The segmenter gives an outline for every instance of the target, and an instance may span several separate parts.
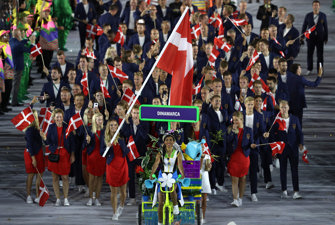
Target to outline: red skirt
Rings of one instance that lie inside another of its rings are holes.
[[[129,178],[128,170],[128,166],[127,162],[126,157],[122,157],[122,152],[121,148],[119,144],[115,145],[113,145],[114,153],[114,157],[110,164],[106,166],[106,181],[110,186],[115,187],[120,187],[124,185],[128,182]]]
[[[44,157],[45,167],[48,168],[48,164],[49,160],[48,159],[48,155],[50,154],[49,145],[46,145],[45,148],[45,152]]]
[[[106,170],[106,158],[101,156],[100,153],[99,149],[94,149],[92,153],[89,155],[85,154],[87,155],[87,172],[95,176],[103,176]]]
[[[38,172],[32,164],[32,159],[27,149],[25,149],[24,154],[24,158],[26,171],[27,175],[29,173],[39,173],[37,172],[43,173],[45,170],[44,159],[43,155],[43,151],[41,148],[37,155],[35,155],[36,163],[37,161],[37,165]]]
[[[55,173],[55,174],[62,175],[68,175],[70,172],[71,164],[70,159],[70,155],[66,149],[64,148],[60,148],[62,149],[57,149],[55,153],[60,155],[59,160],[58,162],[48,162],[48,170]]]
[[[250,162],[250,158],[245,156],[241,148],[238,147],[233,154],[232,154],[227,167],[228,167],[228,171],[231,176],[238,177],[243,177],[247,175],[249,170]]]
[[[87,148],[85,147],[82,151],[82,165],[88,166],[87,165]]]

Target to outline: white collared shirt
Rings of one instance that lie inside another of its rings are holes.
[[[250,115],[246,115],[246,117],[245,126],[250,128],[253,129],[254,118],[254,114]]]

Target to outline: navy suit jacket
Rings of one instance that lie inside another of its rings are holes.
[[[68,76],[67,76],[70,69],[75,68],[74,64],[70,62],[66,61],[65,62],[66,64],[65,71],[64,75],[62,71],[62,75],[61,80],[65,82],[68,82]],[[57,67],[61,68],[60,67],[60,65],[58,61],[56,62],[52,65],[52,68]],[[50,82],[51,81],[51,77],[49,76],[47,76],[47,78]]]
[[[251,147],[250,147],[254,142],[253,132],[251,128],[247,127],[245,127],[243,128],[242,145],[242,149],[245,156],[248,157],[251,151]],[[232,154],[236,149],[238,145],[238,135],[231,131],[231,127],[229,130],[230,130],[227,135],[227,143],[229,147],[227,148],[231,151],[228,152]]]
[[[166,6],[166,14],[164,17],[163,14],[162,9],[160,5],[158,5],[157,7],[156,5],[157,11],[157,16],[161,18],[162,20],[166,20],[170,21],[171,11],[170,7]]]
[[[133,49],[133,46],[136,44],[140,44],[139,39],[138,33],[136,33],[132,35],[129,40],[128,45],[128,49]],[[146,43],[151,42],[150,39],[150,38],[145,32],[145,40],[143,44],[143,46],[140,46],[143,48]]]
[[[253,129],[252,127],[253,135],[253,139],[255,144],[259,144],[265,130],[263,122],[263,116],[261,114],[254,110]],[[246,120],[246,115],[245,111],[243,111],[244,117],[244,127],[246,124],[245,125]]]
[[[61,101],[60,95],[61,93],[61,88],[64,86],[69,87],[67,88],[71,89],[69,85],[63,81],[60,82],[59,90],[57,96],[55,96],[53,82],[51,81],[48,82],[43,85],[43,87],[40,96],[43,96],[44,94],[45,93],[49,95],[49,97],[46,101],[47,101],[46,106],[49,107],[51,102],[56,102],[54,103],[59,104]],[[44,103],[45,101],[46,100],[40,100],[41,103]]]
[[[287,47],[286,48],[285,55],[286,53],[286,58],[288,58],[293,57],[293,58],[297,57],[298,54],[300,50],[300,44],[299,40],[296,40],[293,44]],[[286,43],[290,40],[293,40],[299,36],[299,32],[293,25],[292,27],[288,33],[284,36],[283,37]],[[284,25],[282,32],[280,33],[283,33],[285,29],[285,27]]]
[[[40,131],[34,127],[28,127],[25,132],[26,148],[31,156],[34,156],[38,154],[41,149],[42,151],[42,139],[40,135]]]
[[[24,52],[29,53],[32,46],[33,45],[26,47],[28,40],[23,40],[19,41],[19,40],[15,38],[11,38],[9,41],[10,47],[12,52],[12,56],[13,60],[14,68],[16,71],[22,71],[24,68]]]
[[[59,139],[57,129],[57,125],[54,123],[50,125],[48,130],[46,143],[50,146],[49,147],[50,152],[54,153],[58,147],[59,146],[58,139]],[[62,133],[64,146],[66,150],[70,153],[71,153],[71,151],[69,147],[69,143],[67,138],[66,140],[66,132],[67,126],[64,122],[63,124]]]
[[[121,16],[120,21],[120,22],[124,22],[127,26],[128,28],[129,26],[130,11],[130,7],[125,7],[125,8]],[[134,17],[134,22],[136,22],[139,18],[140,20],[140,14],[141,14],[139,10],[137,9],[139,8],[137,8],[133,15]],[[136,25],[135,26],[136,28]]]
[[[120,138],[118,140],[118,144],[120,145],[122,152],[122,156],[124,159],[129,152],[129,150],[126,145],[124,140]],[[114,153],[113,144],[108,150],[107,154],[106,155],[106,163],[109,165],[112,161],[114,157]],[[104,133],[102,133],[101,136],[100,154],[103,155],[107,146],[106,145],[104,139]]]
[[[117,15],[113,16],[112,14],[108,13],[101,15],[98,21],[98,25],[101,27],[103,27],[103,25],[108,24],[111,26],[111,30],[113,31],[117,31],[119,26],[119,17]]]
[[[327,18],[325,13],[319,12],[319,16],[315,31],[313,31],[310,35],[310,39],[306,39],[309,41],[328,41],[328,31]],[[302,32],[300,33],[304,33],[307,29],[309,29],[316,24],[314,22],[314,16],[312,11],[305,16],[304,22],[302,28]]]
[[[105,54],[107,50],[110,45],[110,43],[107,37],[107,35],[103,34],[99,37],[98,41],[99,47],[99,61],[103,63],[104,61]]]
[[[111,97],[112,98],[106,98],[106,101],[110,103],[112,106],[116,106],[117,102],[119,102],[120,99],[118,95],[117,94],[117,88],[114,83],[115,80],[117,85],[119,84],[119,80],[115,78],[114,79],[110,76],[112,75],[108,75],[107,78],[108,88],[108,92]],[[95,91],[101,90],[100,81],[100,79],[96,79],[90,83],[90,90],[91,100],[94,96],[93,95],[97,92]]]
[[[92,24],[92,20],[96,18],[96,13],[95,8],[93,4],[89,2],[89,9],[87,14],[86,14],[83,3],[81,2],[82,3],[78,3],[77,6],[75,10],[75,18],[79,19],[80,20],[88,20],[89,23]],[[79,22],[79,28],[86,28],[86,24],[81,22]]]

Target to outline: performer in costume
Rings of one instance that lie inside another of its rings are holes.
[[[72,10],[70,4],[68,0],[54,0],[54,15],[57,19],[58,28],[58,39],[59,49],[61,50],[68,51],[65,47],[67,39],[69,32],[73,25]]]
[[[181,152],[177,150],[174,146],[176,139],[172,132],[168,132],[163,137],[163,141],[164,143],[161,152],[157,153],[155,162],[151,172],[150,179],[152,179],[152,176],[156,171],[159,165],[160,165],[161,170],[160,170],[158,178],[162,177],[162,173],[173,173],[172,178],[177,179],[178,176],[177,171],[177,166],[181,175],[181,179],[185,178],[184,177],[184,171],[182,163],[182,156]],[[180,185],[174,184],[174,190],[171,194],[172,201],[174,206],[173,209],[173,214],[179,214],[179,209],[177,201],[179,197],[179,200],[182,206],[183,204],[183,200],[182,195],[177,196],[177,186],[179,194],[181,194]],[[158,225],[163,225],[163,209],[165,194],[160,191],[159,185],[156,185],[156,193],[159,192],[158,199],[159,203],[158,210]],[[154,206],[157,200],[155,194],[153,205]]]

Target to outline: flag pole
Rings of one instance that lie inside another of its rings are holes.
[[[280,112],[279,111],[275,118],[268,132],[268,134],[271,130]]]
[[[183,20],[185,16],[188,11],[189,7],[187,6],[184,11],[178,22],[174,28],[164,47],[158,56],[158,57],[151,69],[145,80],[142,85],[141,89],[139,90],[139,94],[137,95],[136,96],[129,108],[126,114],[126,115],[130,113],[141,93],[148,81],[161,58],[166,49],[168,45],[168,43],[170,43],[174,33],[176,33],[177,29]],[[111,138],[111,143],[113,143],[121,129],[125,121],[125,119],[123,119],[120,124],[112,139]],[[108,149],[107,148],[103,154],[103,157],[105,157],[108,151]]]
[[[83,126],[85,130],[87,135],[88,135],[87,129],[86,128],[85,123],[83,119],[80,114],[79,112],[80,117],[83,122]]]
[[[230,21],[237,29],[241,34],[243,34],[245,33],[241,31],[233,22],[229,17],[230,16],[227,17]]]
[[[37,170],[37,171],[40,177],[42,182],[43,182],[46,189],[48,192],[48,190],[44,181],[37,167],[34,168]]]

